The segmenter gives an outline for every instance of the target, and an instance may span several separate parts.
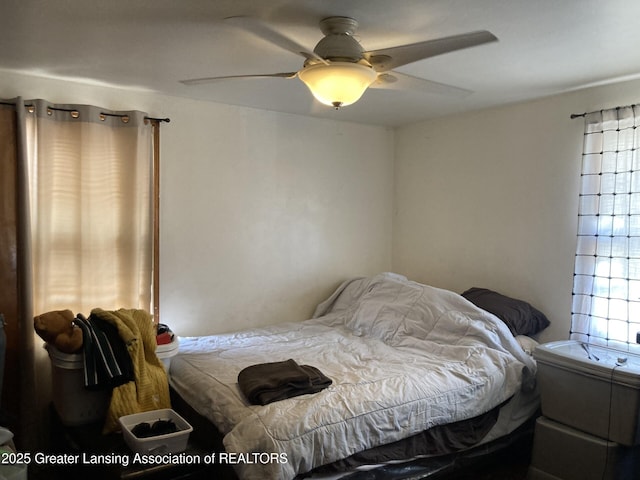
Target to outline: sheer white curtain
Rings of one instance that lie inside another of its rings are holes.
[[[99,307],[106,309],[137,308],[152,312],[153,204],[153,128],[142,112],[111,112],[92,106],[54,105],[38,99],[29,103],[33,105],[27,116],[27,131],[30,189],[34,311],[36,315],[50,310],[67,309],[88,315],[92,308]]]
[[[638,106],[629,106],[587,114],[585,120],[577,246],[573,293],[571,337],[587,342],[627,349],[636,342],[636,333],[640,331],[640,156],[637,151],[640,144],[640,110]]]

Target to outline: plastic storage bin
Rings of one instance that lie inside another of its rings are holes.
[[[4,427],[0,427],[0,453],[4,461],[0,466],[0,480],[27,480],[27,464],[16,463],[12,464],[11,455],[16,453],[15,446],[13,442],[13,433]]]
[[[51,362],[53,405],[63,424],[69,426],[83,425],[104,419],[110,400],[111,391],[91,391],[84,388],[84,363],[82,354],[68,354],[61,352],[51,345],[45,343]]]
[[[546,417],[595,436],[629,446],[640,443],[640,356],[599,346],[584,346],[581,342],[571,340],[548,343],[538,346],[533,353],[538,365],[537,379],[541,397],[542,414]]]
[[[16,464],[14,465],[0,465],[0,480],[27,480],[27,464]]]
[[[531,464],[527,476],[528,480],[637,480],[637,474],[640,463],[640,446],[628,447],[587,434],[543,417],[539,417],[536,422]]]
[[[123,437],[126,443],[132,451],[142,454],[155,454],[178,453],[184,451],[187,446],[189,436],[193,429],[190,424],[179,415],[173,409],[162,409],[128,415],[119,418],[119,422],[122,428]],[[145,438],[138,438],[132,433],[132,429],[140,423],[145,422],[152,423],[158,420],[172,420],[177,427],[177,431],[173,433]]]

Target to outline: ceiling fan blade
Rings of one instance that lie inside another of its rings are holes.
[[[181,80],[180,83],[187,85],[197,85],[215,82],[216,81],[232,79],[242,79],[265,78],[284,78],[288,79],[297,77],[298,72],[280,72],[282,73],[264,74],[238,75],[211,77],[198,78],[196,79]]]
[[[313,58],[325,64],[329,63],[311,50],[301,45],[296,41],[286,36],[267,23],[255,17],[245,16],[233,16],[223,19],[227,23],[243,29],[279,47],[289,51],[295,54],[300,55],[308,59]]]
[[[432,94],[444,95],[462,97],[470,95],[473,91],[466,89],[421,78],[394,71],[391,72],[379,74],[377,80],[369,88],[373,88],[399,90],[409,90],[422,92]]]
[[[368,51],[364,54],[366,58],[378,72],[385,72],[404,65],[420,60],[446,53],[479,45],[499,40],[493,34],[487,31],[478,31],[457,35],[400,46],[377,50]]]

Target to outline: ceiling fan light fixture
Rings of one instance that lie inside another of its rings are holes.
[[[298,77],[306,85],[317,100],[326,105],[338,108],[355,103],[375,80],[377,76],[376,71],[369,66],[358,63],[348,62],[331,62],[327,64],[320,64],[307,65],[298,73]]]

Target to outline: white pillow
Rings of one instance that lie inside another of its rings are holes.
[[[533,352],[539,344],[539,342],[528,336],[524,335],[518,335],[515,337],[519,344],[526,353],[533,356]]]

